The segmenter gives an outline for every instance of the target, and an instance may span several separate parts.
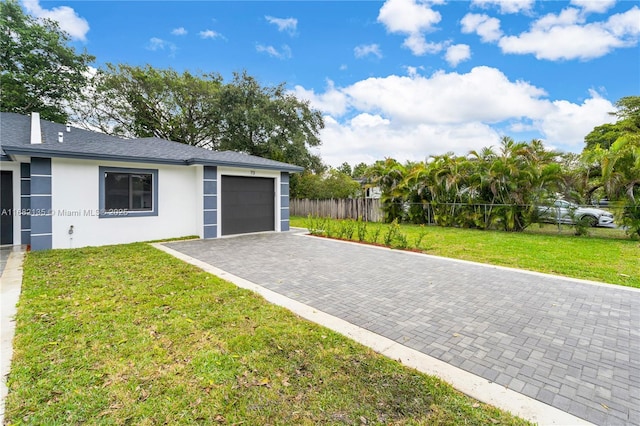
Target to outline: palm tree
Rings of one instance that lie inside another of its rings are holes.
[[[629,234],[640,237],[640,96],[622,97],[616,104],[618,111],[609,114],[617,116],[619,120],[611,126],[615,131],[615,139],[604,148],[601,143],[589,144],[582,153],[582,159],[585,164],[599,171],[595,185],[602,186],[606,195],[618,205],[617,217],[620,223],[627,228]],[[594,137],[595,130],[587,136]]]
[[[629,234],[640,237],[640,135],[630,135],[626,137],[621,137],[616,141],[602,158],[602,177],[605,189],[611,200],[620,200],[620,208],[617,213],[621,224],[627,228]]]
[[[378,186],[382,192],[381,199],[382,207],[385,217],[385,222],[391,222],[395,219],[402,219],[403,213],[403,205],[402,190],[400,186],[404,179],[406,174],[406,168],[394,159],[388,158],[383,161],[378,161],[366,171],[365,176],[369,181],[369,186]]]
[[[530,142],[515,142],[512,138],[504,137],[501,142],[499,151],[495,152],[492,148],[485,148],[480,153],[471,152],[476,164],[474,183],[478,186],[479,202],[489,203],[489,212],[485,220],[486,227],[496,222],[500,223],[503,229],[507,231],[523,231],[535,217],[535,205],[555,189],[555,184],[561,173],[561,168],[556,159],[559,154],[545,149],[541,141],[535,139]]]
[[[431,176],[431,171],[428,165],[424,162],[412,163],[407,169],[405,177],[398,189],[401,191],[402,198],[409,203],[409,207],[407,211],[409,221],[419,224],[430,223],[430,203],[432,200],[432,194],[430,190]]]

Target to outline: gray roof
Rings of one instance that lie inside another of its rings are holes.
[[[59,157],[167,164],[189,165],[194,164],[278,170],[290,172],[300,172],[304,169],[298,166],[233,151],[215,151],[157,138],[126,139],[101,133],[73,127],[67,133],[65,125],[40,119],[42,144],[30,144],[31,117],[19,114],[2,112],[0,116],[0,155],[3,160],[19,155],[46,157]],[[63,133],[63,143],[58,142],[58,132]]]

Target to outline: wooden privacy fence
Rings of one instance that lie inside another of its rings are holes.
[[[384,216],[381,207],[380,199],[373,199],[357,198],[355,199],[327,199],[323,200],[313,199],[294,199],[290,200],[290,214],[296,216],[301,216],[305,217],[309,215],[320,217],[330,217],[334,219],[356,219],[360,218],[364,221],[373,222],[383,222]]]

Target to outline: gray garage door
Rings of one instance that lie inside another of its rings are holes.
[[[274,179],[231,176],[222,176],[221,210],[222,227],[221,231],[222,235],[227,235],[263,231],[273,231],[275,224],[275,204]]]

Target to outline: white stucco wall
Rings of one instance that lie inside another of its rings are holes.
[[[93,161],[54,158],[52,162],[52,216],[53,248],[72,248],[144,241],[195,235],[202,236],[202,166],[177,166],[137,163]],[[158,169],[158,216],[100,218],[97,213],[100,204],[99,195],[100,175],[99,170],[100,166],[136,169]],[[74,230],[73,235],[68,235],[71,224]]]
[[[222,175],[237,176],[254,177],[273,178],[275,181],[275,201],[274,206],[275,210],[274,214],[275,220],[274,228],[276,232],[281,232],[281,201],[280,203],[281,197],[281,176],[280,171],[253,169],[249,169],[225,167],[217,167],[217,195],[217,222],[219,225],[217,229],[218,237],[222,237],[222,229],[221,225],[222,221],[221,195],[222,191]]]

